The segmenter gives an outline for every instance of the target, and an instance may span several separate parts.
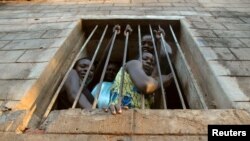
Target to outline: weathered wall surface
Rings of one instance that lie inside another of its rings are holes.
[[[184,140],[192,141],[201,140],[207,140],[207,125],[212,124],[250,124],[250,114],[243,110],[176,110],[129,110],[123,111],[123,113],[119,115],[112,115],[103,111],[94,111],[90,112],[79,109],[73,109],[69,110],[53,111],[38,129],[29,129],[23,134],[16,134],[13,132],[0,132],[0,140],[5,141],[16,140],[14,141],[49,140],[94,140],[122,140],[126,141],[139,140],[166,140],[168,141],[175,140],[179,141]],[[1,127],[9,124],[4,123],[0,122]],[[22,115],[12,113],[12,117],[16,115]],[[0,121],[4,120],[0,118]]]

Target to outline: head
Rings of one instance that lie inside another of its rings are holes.
[[[142,61],[143,69],[147,75],[151,75],[153,71],[155,63],[155,60],[153,54],[149,52],[145,52],[145,50],[142,54]]]
[[[153,53],[153,44],[151,35],[144,35],[142,38],[142,44],[141,42],[142,46],[142,50],[145,51]]]
[[[78,74],[81,79],[84,79],[85,76],[89,67],[90,67],[91,61],[90,59],[86,58],[82,58],[78,60],[77,61],[74,67],[74,68]],[[87,84],[88,83],[93,79],[94,73],[94,67],[92,64],[92,66],[89,73],[87,80]]]
[[[117,73],[119,69],[119,67],[117,63],[110,62],[107,67],[106,73],[105,76],[105,80],[111,82],[114,80]]]

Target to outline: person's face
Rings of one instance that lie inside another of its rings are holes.
[[[145,72],[147,75],[151,75],[154,67],[154,56],[150,53],[144,52],[142,55],[142,62],[143,68]]]
[[[116,74],[118,70],[118,66],[114,64],[113,65],[112,63],[108,65],[107,68],[105,76],[105,80],[111,82],[115,79]]]
[[[86,74],[88,69],[90,66],[91,61],[87,59],[83,59],[79,61],[76,66],[76,70],[81,79],[82,79],[84,78]],[[90,82],[92,79],[94,75],[94,67],[92,64],[92,66],[89,73],[87,80],[87,82]]]
[[[153,50],[153,44],[152,39],[150,35],[146,35],[142,37],[142,50],[145,51],[152,52]]]

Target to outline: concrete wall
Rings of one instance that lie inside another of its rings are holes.
[[[1,73],[0,78],[0,99],[1,111],[0,115],[2,140],[16,139],[19,140],[44,138],[48,140],[59,139],[64,136],[48,135],[33,137],[34,131],[31,136],[24,135],[20,136],[11,134],[19,127],[23,130],[29,120],[23,120],[26,118],[30,119],[29,111],[20,111],[19,105],[26,105],[24,109],[28,109],[32,111],[41,105],[35,105],[30,109],[28,108],[35,103],[20,103],[20,100],[28,99],[34,97],[33,101],[39,100],[37,93],[39,93],[42,88],[34,95],[30,93],[34,85],[38,83],[41,79],[48,80],[48,78],[42,77],[44,72],[48,71],[51,61],[66,41],[68,36],[77,25],[79,19],[108,18],[149,18],[168,19],[185,18],[188,30],[192,36],[194,42],[193,47],[199,54],[205,67],[212,76],[210,82],[205,87],[208,94],[215,92],[213,95],[211,107],[244,109],[249,111],[250,107],[249,101],[250,95],[249,85],[250,79],[249,67],[250,69],[249,56],[250,50],[249,48],[250,38],[249,0],[148,0],[144,1],[140,0],[78,0],[67,1],[63,0],[49,0],[45,2],[38,1],[28,2],[7,2],[1,1],[0,8],[0,69]],[[200,129],[204,129],[201,134],[195,133],[198,137],[190,137],[189,134],[182,134],[190,140],[206,140],[206,134],[205,126],[201,126],[196,122],[192,122],[191,125]],[[145,135],[146,139],[156,138],[164,140],[170,135],[166,132],[159,132],[159,135]],[[247,114],[239,113],[238,118],[245,115],[247,118],[237,120],[236,124],[250,123]],[[142,139],[145,136],[125,136],[124,140]],[[78,134],[78,138],[84,137],[89,138],[94,137],[86,135],[83,132]],[[167,129],[168,124],[175,124],[169,120],[164,123],[163,129]],[[178,114],[183,113],[181,117],[185,118],[189,115],[182,111],[177,111]],[[161,120],[155,120],[158,122],[152,122],[157,127],[162,124]],[[181,128],[170,126],[175,130],[180,131],[184,130],[181,124]],[[195,113],[189,121],[196,121],[193,118],[202,113]],[[120,138],[107,135],[103,138],[119,139]],[[219,104],[224,98],[231,103]],[[228,118],[223,123],[236,123]],[[213,115],[209,110],[205,110],[204,113]],[[151,115],[156,113],[146,112],[146,114]],[[216,115],[210,118],[219,119]],[[114,120],[119,121],[118,115]],[[146,130],[149,132],[157,133],[151,130]],[[215,122],[208,120],[209,124]],[[162,113],[168,114],[168,110]],[[139,129],[137,133],[143,133]],[[179,141],[184,138],[178,137]],[[166,117],[169,119],[175,118],[173,117]],[[228,114],[221,114],[222,117]],[[10,107],[13,111],[8,111]],[[204,120],[208,119],[204,115]],[[176,120],[176,124],[181,123]],[[151,116],[145,116],[147,119]],[[217,98],[222,100],[216,101]],[[226,111],[222,109],[222,113]],[[151,121],[144,121],[147,123]]]

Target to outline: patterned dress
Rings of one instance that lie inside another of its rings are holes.
[[[123,92],[121,104],[123,106],[127,106],[130,108],[141,108],[142,99],[142,95],[141,95],[136,87],[132,81],[129,74],[125,71],[124,72],[124,77]],[[121,82],[122,76],[122,68],[121,68],[118,73],[111,88],[110,103],[108,104],[117,104],[119,99],[120,93],[119,95]],[[151,95],[145,95],[145,108],[149,108],[153,101],[153,96]]]

